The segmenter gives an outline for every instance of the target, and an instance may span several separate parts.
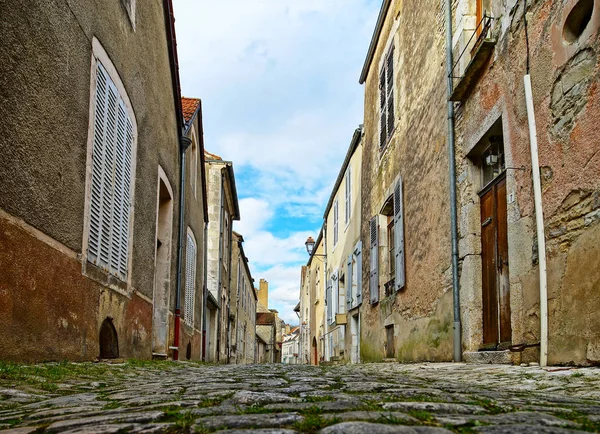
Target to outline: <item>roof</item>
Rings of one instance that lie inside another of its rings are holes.
[[[205,150],[205,158],[208,160],[221,160],[223,159],[219,156],[215,154],[213,154]]]
[[[297,302],[299,303],[295,306],[294,311],[296,312],[300,312],[300,302]]]
[[[359,144],[363,129],[362,123],[354,132],[352,137],[351,142],[337,178],[324,213],[324,219],[326,219],[330,209],[333,205],[335,195],[344,177],[346,170],[355,151]]]
[[[256,317],[256,325],[274,325],[275,321],[275,316],[273,313],[269,312],[257,312]]]
[[[200,106],[201,100],[197,98],[192,98],[182,97],[181,100],[182,105],[183,115],[186,125],[190,124],[196,114],[198,109]]]
[[[373,35],[368,49],[367,56],[364,63],[359,80],[359,84],[363,84],[365,81],[373,59],[383,24],[388,10],[392,0],[383,0],[379,15],[377,20]]]

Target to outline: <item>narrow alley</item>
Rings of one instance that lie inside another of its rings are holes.
[[[0,433],[188,433],[230,432],[295,433],[474,433],[557,433],[595,431],[600,428],[600,371],[592,368],[566,369],[556,368],[544,370],[536,366],[482,365],[443,363],[398,364],[392,363],[317,367],[306,365],[248,365],[242,369],[232,365],[207,365],[190,362],[129,362],[113,364],[49,364],[33,366],[15,365],[13,382],[5,376],[0,382],[0,394],[8,398],[0,402]],[[44,376],[55,379],[62,375],[55,387],[45,387]]]

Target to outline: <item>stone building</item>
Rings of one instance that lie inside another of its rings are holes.
[[[205,230],[208,224],[208,215],[206,181],[204,158],[203,129],[202,118],[202,105],[200,99],[183,97],[182,102],[184,122],[184,135],[190,139],[190,144],[186,152],[184,193],[185,191],[184,230],[185,259],[182,264],[184,268],[181,301],[183,306],[181,310],[182,314],[180,348],[185,350],[184,354],[187,359],[202,360],[204,344],[203,335],[203,316],[204,296],[206,289],[206,243]]]
[[[282,353],[282,364],[300,364],[300,338],[299,334],[300,328],[295,326],[292,330],[287,327],[286,332],[283,336]]]
[[[229,338],[228,340],[230,306],[229,301],[230,276],[232,263],[233,220],[240,220],[240,215],[232,161],[225,161],[220,157],[205,151],[205,162],[207,181],[209,222],[207,232],[207,298],[205,314],[206,352],[205,360],[215,362],[227,363],[229,354]]]
[[[51,2],[7,0],[2,7],[0,86],[2,114],[0,121],[0,285],[0,344],[3,360],[88,360],[98,357],[131,357],[149,359],[153,353],[172,354],[179,218],[180,149],[187,144],[184,133],[171,2],[124,0],[120,1],[74,2],[59,0]]]
[[[233,249],[230,291],[229,335],[230,345],[229,363],[243,364],[255,362],[256,327],[256,317],[257,295],[254,286],[254,280],[251,275],[248,264],[248,259],[244,253],[243,244],[244,238],[234,230],[232,249]]]
[[[548,341],[548,364],[600,363],[600,267],[600,144],[597,127],[600,117],[600,2],[596,0],[536,1],[527,3],[528,8],[524,17],[524,2],[458,0],[453,11],[454,87],[452,97],[456,107],[456,152],[461,278],[462,346],[468,358],[476,360],[483,356],[479,349],[504,350],[510,345],[537,344],[541,339],[539,262],[544,253],[538,250],[530,143],[524,76],[530,73],[538,145],[547,265]],[[520,354],[503,353],[504,361],[540,361],[539,347],[530,347]]]
[[[361,125],[354,133],[324,213],[324,246],[326,258],[326,290],[325,294],[327,331],[325,335],[325,348],[324,359],[328,361],[345,360],[359,363],[359,346],[360,317],[359,308],[362,303],[362,262],[361,219],[361,202],[362,128]]]
[[[402,361],[444,361],[452,359],[452,307],[448,172],[448,161],[446,149],[446,104],[443,2],[430,0],[420,1],[404,1],[384,0],[359,80],[365,89],[361,192],[361,231],[363,263],[363,302],[360,308],[360,359],[365,362],[395,359]]]

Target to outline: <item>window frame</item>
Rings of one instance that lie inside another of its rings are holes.
[[[185,261],[186,266],[185,273],[185,291],[183,307],[183,318],[186,325],[193,328],[194,324],[194,316],[196,291],[198,247],[194,233],[190,227],[187,228],[186,247],[186,257]],[[194,248],[193,262],[190,262],[189,258],[190,252],[190,240]],[[194,275],[190,276],[190,266],[192,266],[193,274]],[[191,279],[193,283],[190,286],[189,282]],[[191,296],[189,292],[191,288]]]
[[[394,66],[394,54],[395,48],[393,42],[387,50],[380,69],[378,78],[379,112],[379,117],[378,121],[379,127],[379,149],[381,153],[386,149],[393,135],[396,126],[395,117],[395,89]],[[383,139],[382,122],[385,118],[385,139]],[[390,114],[390,104],[391,106],[391,117]],[[382,90],[382,81],[384,88]],[[390,120],[392,124],[390,126]]]
[[[113,276],[129,288],[131,287],[133,256],[132,252],[133,248],[135,207],[135,190],[137,162],[138,131],[136,118],[131,101],[123,83],[115,67],[98,39],[93,36],[92,43],[92,50],[90,70],[90,102],[89,106],[86,169],[85,205],[84,209],[82,251],[81,260],[83,274],[88,275],[87,270],[88,264],[98,267],[105,272],[107,276]],[[124,276],[120,277],[94,262],[89,255],[92,211],[93,165],[93,152],[95,136],[96,104],[97,104],[96,95],[98,82],[97,75],[98,65],[101,65],[104,71],[116,89],[119,99],[123,104],[127,116],[131,125],[131,139],[129,201],[128,214],[126,260],[126,271]],[[123,291],[123,286],[108,278],[104,283],[117,291]],[[90,276],[96,276],[95,272]]]

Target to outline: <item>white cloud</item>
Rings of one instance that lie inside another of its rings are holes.
[[[324,208],[355,128],[362,122],[363,92],[358,80],[380,4],[379,0],[232,0],[222,2],[200,0],[174,0],[181,79],[184,96],[202,97],[206,149],[234,162],[242,220],[233,226],[245,237],[244,247],[255,280],[263,277],[269,281],[272,304],[284,319],[297,321],[293,309],[297,301],[301,266],[308,259],[303,244],[309,235],[316,237],[321,224]],[[299,218],[306,221],[305,227],[299,227]]]

